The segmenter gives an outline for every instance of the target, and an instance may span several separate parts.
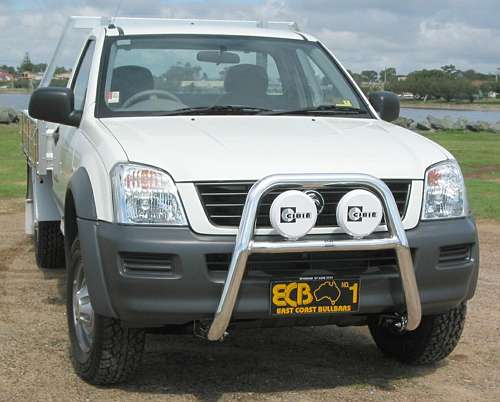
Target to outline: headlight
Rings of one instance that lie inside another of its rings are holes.
[[[457,162],[453,160],[449,160],[430,167],[426,172],[425,181],[422,215],[422,219],[437,219],[461,217],[465,215],[467,210],[467,202],[464,181],[462,174]]]
[[[173,225],[179,226],[188,224],[175,184],[168,174],[160,170],[151,167],[131,164],[119,164],[112,170],[112,179],[115,214],[116,219],[119,223],[134,224]]]

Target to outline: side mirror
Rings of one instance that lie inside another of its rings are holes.
[[[60,87],[46,87],[35,90],[31,96],[28,110],[31,117],[45,121],[78,127],[81,120],[81,112],[74,111],[74,95],[71,89]]]
[[[379,91],[371,93],[368,97],[370,102],[379,115],[381,119],[390,122],[395,120],[399,117],[400,109],[400,103],[399,99],[397,95],[391,92],[385,91]]]

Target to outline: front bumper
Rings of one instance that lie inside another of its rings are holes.
[[[212,319],[218,304],[224,284],[224,275],[211,275],[207,269],[206,254],[232,254],[235,244],[235,236],[211,236],[195,234],[188,228],[147,227],[122,225],[78,219],[79,234],[91,298],[95,311],[102,315],[118,318],[133,326],[159,326],[171,324],[184,324],[192,321]],[[477,232],[473,218],[467,218],[429,222],[422,222],[414,229],[406,231],[413,257],[414,267],[424,315],[444,312],[473,296],[476,287],[479,262]],[[401,282],[398,271],[360,276],[362,287],[359,311],[356,316],[341,314],[325,317],[294,318],[293,324],[336,323],[342,325],[363,321],[368,315],[402,311],[406,310]],[[236,305],[232,316],[232,320],[260,320],[271,321],[269,313],[269,279],[252,278],[243,280]],[[124,259],[125,255],[142,256],[159,255],[168,256],[172,269],[168,273],[156,274],[150,271],[144,274],[131,273],[124,269]],[[452,263],[443,264],[439,263],[441,247],[469,244],[471,253],[465,259]],[[272,240],[270,237],[259,236],[259,240]],[[319,239],[323,236],[310,236],[309,239]]]

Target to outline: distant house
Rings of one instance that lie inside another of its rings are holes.
[[[73,71],[67,71],[65,72],[59,73],[54,75],[54,78],[60,80],[69,80],[71,78],[72,72]]]
[[[407,75],[398,75],[396,76],[397,80],[398,81],[406,81],[407,77]]]
[[[34,80],[39,81],[43,77],[43,73],[36,73],[29,71],[23,71],[20,75],[20,77],[18,78],[30,80]]]
[[[0,72],[0,82],[10,82],[14,80],[15,79],[14,75],[7,72],[1,71]]]
[[[26,79],[30,80],[33,79],[33,75],[35,75],[30,71],[24,71],[20,73],[20,77],[18,77],[22,79]]]

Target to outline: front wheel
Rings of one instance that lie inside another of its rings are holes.
[[[400,333],[379,321],[370,323],[369,328],[374,341],[383,353],[404,363],[416,365],[425,365],[434,363],[445,358],[454,350],[458,343],[463,330],[466,316],[466,303],[463,303],[443,314],[424,316],[420,325],[416,330],[407,332]]]
[[[67,282],[66,287],[67,293],[67,314],[73,366],[80,377],[91,384],[104,385],[124,382],[134,374],[141,361],[145,343],[145,331],[138,329],[123,328],[119,320],[102,316],[94,312],[91,302],[84,269],[79,241],[77,237],[71,248],[70,259],[67,268]]]

